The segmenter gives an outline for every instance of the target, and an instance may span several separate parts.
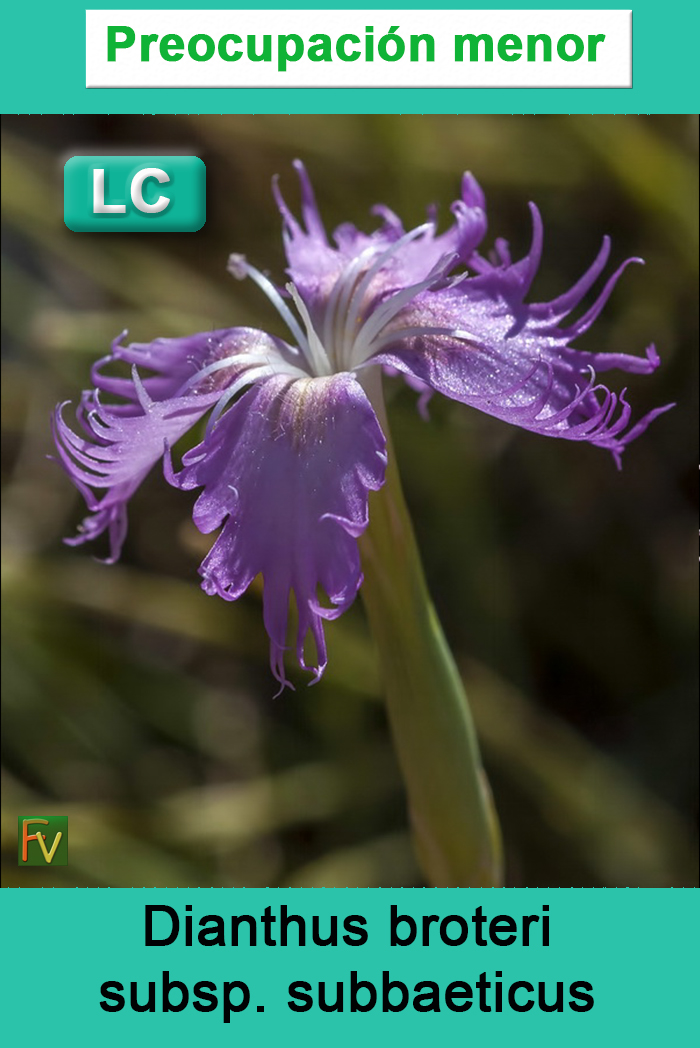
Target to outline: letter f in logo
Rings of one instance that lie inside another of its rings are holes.
[[[40,832],[32,834],[27,834],[27,825],[34,823],[39,823],[45,825],[49,824],[47,819],[33,818],[33,819],[23,819],[22,848],[22,858],[24,862],[28,862],[28,845],[29,841],[35,840],[40,846],[46,862],[50,865],[62,837],[62,831],[58,831],[50,851],[47,850],[45,842],[45,836]]]

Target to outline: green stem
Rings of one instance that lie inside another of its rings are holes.
[[[416,850],[426,878],[432,886],[488,887],[502,884],[502,854],[499,828],[489,786],[481,762],[474,726],[462,684],[429,595],[392,448],[388,446],[389,462],[385,486],[370,499],[370,524],[359,542],[365,579],[361,591],[375,642],[378,646],[390,724],[406,788]],[[378,374],[366,383],[390,444]]]

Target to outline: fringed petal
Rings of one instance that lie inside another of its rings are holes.
[[[479,274],[446,287],[426,289],[392,320],[372,361],[393,368],[439,392],[513,424],[546,435],[586,441],[611,451],[618,465],[623,448],[671,405],[654,410],[630,427],[630,408],[623,395],[617,396],[595,379],[596,373],[613,369],[648,375],[660,364],[653,344],[643,358],[621,353],[594,353],[575,349],[570,343],[592,326],[628,264],[639,259],[629,259],[608,278],[592,306],[568,326],[563,323],[602,273],[611,251],[607,237],[592,265],[569,291],[548,303],[527,304],[524,300],[538,269],[542,250],[542,225],[538,210],[532,205],[533,233],[530,250],[522,260],[512,263],[505,244],[497,245],[498,264],[477,256],[471,260]]]
[[[326,660],[322,621],[340,614],[353,600],[362,581],[356,540],[368,523],[368,492],[382,486],[386,462],[385,439],[370,403],[354,376],[346,373],[324,378],[291,380],[281,375],[259,382],[223,414],[201,445],[184,455],[182,471],[172,480],[184,489],[204,488],[194,507],[193,520],[204,534],[224,526],[200,569],[205,591],[235,601],[259,573],[264,581],[264,620],[271,642],[271,670],[282,687],[288,685],[284,665],[290,595],[295,598],[299,619],[296,647],[298,660],[304,668],[303,644],[310,631],[316,643],[315,680],[321,676]],[[318,591],[326,594],[332,608],[321,606]]]
[[[53,432],[60,462],[82,494],[91,513],[80,526],[78,535],[66,541],[71,545],[92,541],[107,530],[110,541],[109,563],[118,559],[127,529],[127,503],[164,452],[178,440],[225,394],[227,389],[248,369],[257,374],[272,372],[272,365],[283,361],[280,341],[253,329],[239,328],[203,333],[181,339],[160,339],[148,344],[120,345],[122,336],[112,344],[112,352],[95,366],[92,373],[97,389],[85,392],[75,413],[81,432],[75,432],[64,419],[65,403],[56,409],[53,419]],[[103,367],[119,360],[131,365],[131,377],[117,379],[103,373]],[[104,404],[101,393],[122,396],[120,403]],[[156,374],[142,378],[138,366]],[[95,492],[106,492],[98,498]]]

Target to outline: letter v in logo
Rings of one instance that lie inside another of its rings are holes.
[[[50,864],[52,861],[63,834],[62,831],[58,831],[55,837],[51,849],[47,851],[44,834],[38,833],[37,832],[36,839],[43,853],[46,863]]]

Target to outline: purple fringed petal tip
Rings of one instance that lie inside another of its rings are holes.
[[[628,430],[623,439],[618,446],[611,448],[616,465],[619,471],[622,467],[621,454],[625,446],[630,443],[643,433],[654,420],[675,407],[677,403],[673,402],[652,410],[645,415],[633,426]]]
[[[162,460],[167,481],[184,490],[200,489],[193,520],[203,533],[220,531],[200,569],[204,591],[235,601],[259,574],[263,580],[263,619],[270,638],[270,664],[281,689],[290,686],[285,669],[290,601],[297,605],[297,627],[293,647],[299,665],[319,681],[327,662],[324,626],[351,605],[362,582],[357,540],[368,524],[368,495],[383,485],[387,442],[359,379],[368,366],[399,374],[418,395],[421,412],[435,391],[527,430],[592,444],[610,451],[619,466],[623,449],[673,404],[654,409],[635,422],[624,389],[619,394],[598,381],[597,374],[612,370],[649,375],[660,363],[654,344],[642,356],[580,351],[572,343],[593,325],[632,258],[608,276],[593,303],[574,320],[568,319],[605,272],[611,249],[607,236],[592,264],[567,292],[546,303],[525,302],[540,265],[544,236],[541,215],[532,203],[532,243],[524,257],[513,262],[507,241],[496,237],[492,251],[479,250],[488,228],[483,190],[468,171],[462,178],[460,198],[451,204],[451,226],[438,233],[435,207],[428,208],[428,221],[407,232],[392,209],[379,203],[373,210],[382,224],[369,235],[346,222],[327,235],[306,168],[295,160],[300,187],[300,220],[286,203],[275,177],[272,191],[281,215],[289,281],[278,287],[240,253],[231,254],[227,267],[235,279],[252,279],[290,332],[287,341],[250,328],[221,329],[181,338],[126,344],[124,331],[92,369],[93,388],[80,397],[73,428],[64,420],[65,404],[57,409],[52,424],[60,463],[86,501],[89,513],[71,545],[109,536],[109,563],[118,558],[126,534],[128,501],[152,468]],[[202,442],[184,456],[179,473],[173,466],[169,449],[208,413]],[[306,654],[309,639],[316,650],[313,659]]]
[[[465,204],[470,207],[476,207],[485,211],[486,207],[486,201],[484,193],[476,179],[470,171],[464,173],[462,181],[462,198]]]

